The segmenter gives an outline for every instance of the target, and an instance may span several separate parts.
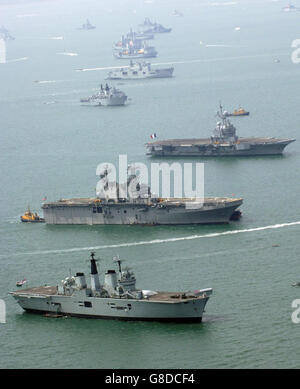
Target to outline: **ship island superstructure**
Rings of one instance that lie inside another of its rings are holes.
[[[146,143],[147,155],[154,156],[200,156],[207,157],[211,156],[215,157],[220,156],[245,156],[268,155],[276,155],[281,154],[287,145],[295,141],[295,139],[282,139],[267,137],[252,137],[246,138],[237,136],[235,127],[228,118],[228,113],[224,111],[222,105],[217,113],[220,120],[217,124],[212,136],[209,138],[175,139],[161,140]]]
[[[128,175],[127,182],[122,184],[109,180],[108,176],[109,172],[106,168],[100,175],[104,187],[96,193],[96,197],[88,198],[80,198],[62,199],[52,202],[45,202],[42,206],[45,222],[48,224],[84,224],[95,225],[112,224],[143,225],[163,225],[228,223],[236,211],[243,201],[241,198],[215,197],[206,197],[201,200],[194,198],[161,198],[152,196],[150,188],[148,185],[141,183],[139,178],[134,172],[130,171]],[[125,198],[123,194],[128,189],[128,196]]]
[[[57,286],[43,286],[19,290],[10,293],[25,311],[57,317],[62,316],[71,316],[88,318],[132,320],[201,322],[204,310],[212,292],[211,288],[182,292],[165,292],[146,290],[136,288],[136,279],[134,273],[127,268],[122,269],[121,262],[117,256],[114,260],[118,265],[118,271],[112,270],[106,270],[102,283],[98,273],[96,260],[92,251],[90,261],[91,265],[90,282],[88,287],[85,274],[80,272],[66,278]]]

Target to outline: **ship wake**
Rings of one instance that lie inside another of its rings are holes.
[[[162,239],[158,239],[146,241],[133,242],[129,242],[110,245],[106,245],[87,247],[82,247],[65,249],[55,250],[49,250],[29,252],[21,253],[9,254],[14,256],[25,255],[32,255],[55,254],[71,253],[73,252],[90,251],[102,249],[112,249],[125,247],[140,246],[158,244],[177,242],[182,241],[199,239],[204,238],[213,238],[222,236],[226,236],[244,233],[257,232],[268,230],[273,230],[300,225],[300,221],[278,224],[277,224],[260,227],[256,227],[247,229],[234,230],[221,232],[211,233],[199,235],[195,235]],[[6,256],[8,255],[0,255],[0,257]]]

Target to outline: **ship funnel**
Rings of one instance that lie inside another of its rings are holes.
[[[105,274],[105,278],[104,283],[105,288],[110,289],[111,289],[115,290],[117,286],[117,276],[115,270],[108,270]]]
[[[91,260],[90,258],[91,264],[91,289],[94,291],[100,290],[100,284],[98,272],[96,263],[96,259],[94,257],[95,253],[93,252],[91,252]]]
[[[82,289],[83,289],[87,287],[86,280],[84,273],[76,273],[75,280],[75,284],[77,288]]]

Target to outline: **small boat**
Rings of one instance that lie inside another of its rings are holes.
[[[16,282],[16,286],[20,287],[24,285],[27,281],[28,280],[24,279],[20,281],[18,281]]]
[[[300,287],[300,282],[295,282],[297,283],[292,284],[292,286]]]
[[[237,109],[239,110],[235,110],[231,113],[226,112],[226,116],[232,116],[230,117],[239,116],[247,116],[251,113],[247,111],[242,108]]]
[[[31,223],[38,222],[43,222],[45,221],[43,217],[42,219],[35,211],[35,213],[31,212],[30,208],[28,206],[28,210],[23,214],[25,215],[20,216],[21,221],[24,222],[33,222]]]

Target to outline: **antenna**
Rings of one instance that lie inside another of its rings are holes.
[[[119,272],[120,273],[122,272],[121,265],[122,262],[119,258],[119,256],[115,256],[117,257],[113,257],[113,261],[117,263],[118,264]]]

